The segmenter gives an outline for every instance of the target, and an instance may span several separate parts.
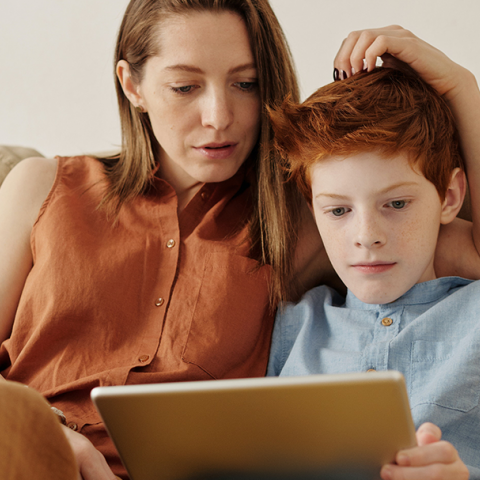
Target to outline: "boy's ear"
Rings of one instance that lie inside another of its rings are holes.
[[[459,168],[455,168],[452,172],[449,185],[442,205],[441,220],[441,224],[447,224],[451,222],[455,219],[463,204],[466,191],[466,177],[464,171]]]

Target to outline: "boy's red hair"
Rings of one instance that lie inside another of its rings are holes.
[[[438,93],[415,74],[387,68],[379,68],[370,73],[359,73],[346,80],[323,86],[300,105],[287,98],[279,108],[268,109],[275,134],[275,147],[288,162],[290,171],[307,200],[311,203],[310,166],[328,156],[347,156],[374,150],[388,156],[403,152],[407,153],[411,162],[436,188],[442,201],[445,196],[453,169],[462,166],[454,118],[446,102]]]

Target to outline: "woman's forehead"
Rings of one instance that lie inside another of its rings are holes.
[[[206,11],[199,12],[193,11],[177,14],[170,14],[160,21],[156,30],[156,41],[159,55],[166,54],[175,50],[183,54],[194,53],[198,50],[202,50],[207,54],[215,55],[216,52],[229,51],[232,55],[236,52],[252,56],[248,32],[244,21],[240,15],[227,10],[218,12]]]

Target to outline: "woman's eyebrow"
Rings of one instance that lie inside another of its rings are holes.
[[[176,70],[189,72],[194,73],[204,74],[205,72],[200,68],[192,65],[184,64],[177,64],[173,65],[165,66],[164,70],[171,71],[176,71]],[[228,72],[228,74],[233,74],[252,69],[256,69],[256,65],[253,63],[244,64],[231,68]]]
[[[229,74],[233,74],[241,72],[247,70],[256,70],[256,65],[253,63],[250,63],[241,65],[238,66],[233,68],[228,71]]]
[[[181,64],[177,64],[175,65],[166,66],[163,70],[173,71],[177,70],[190,72],[195,73],[204,73],[203,70],[198,67],[192,66],[193,65]]]

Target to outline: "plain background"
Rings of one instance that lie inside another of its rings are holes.
[[[129,0],[0,0],[0,144],[29,146],[35,148],[45,155],[66,155],[110,150],[120,144],[120,135],[113,79],[112,57],[116,33]],[[399,24],[440,49],[457,62],[471,70],[478,78],[480,74],[480,45],[477,34],[480,17],[480,2],[476,0],[306,0],[270,0],[284,29],[294,57],[304,98],[320,86],[332,81],[333,59],[342,41],[351,30]]]

